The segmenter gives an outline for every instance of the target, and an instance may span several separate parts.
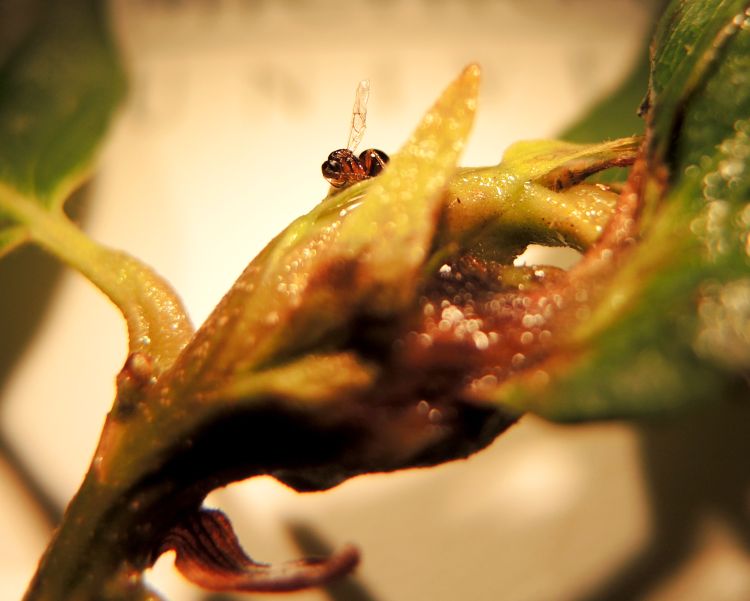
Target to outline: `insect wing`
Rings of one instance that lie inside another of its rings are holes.
[[[364,134],[366,127],[367,105],[369,97],[370,85],[369,80],[365,79],[360,81],[357,87],[352,113],[352,118],[347,148],[353,152],[358,146]]]

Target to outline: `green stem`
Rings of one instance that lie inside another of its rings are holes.
[[[91,239],[67,218],[62,211],[51,212],[8,187],[0,185],[0,210],[28,229],[31,239],[56,257],[81,273],[102,291],[122,312],[127,322],[130,353],[142,353],[151,359],[155,372],[159,373],[170,366],[192,335],[193,329],[182,303],[168,283],[151,269],[125,253],[102,246]]]
[[[144,585],[141,573],[150,563],[148,545],[151,524],[149,514],[140,507],[139,496],[129,489],[102,485],[90,473],[66,512],[64,520],[41,560],[39,569],[24,597],[24,601],[92,601],[96,599],[111,601],[157,601],[161,599]]]

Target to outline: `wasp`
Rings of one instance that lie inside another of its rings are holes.
[[[366,127],[367,104],[369,96],[370,85],[369,80],[363,80],[357,85],[348,142],[345,148],[336,150],[329,154],[328,159],[323,163],[321,168],[323,176],[333,187],[344,188],[357,182],[376,176],[382,171],[389,159],[386,153],[377,149],[369,149],[365,150],[357,156],[355,152],[364,134]]]

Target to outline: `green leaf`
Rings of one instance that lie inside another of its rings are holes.
[[[746,111],[748,97],[747,74],[742,68],[748,60],[743,48],[746,44],[747,28],[747,0],[715,0],[708,2],[670,2],[661,18],[654,38],[651,77],[650,103],[652,107],[649,118],[652,132],[652,158],[667,159],[668,152],[687,153],[693,157],[704,150],[713,155],[713,146],[729,133],[733,122]],[[718,88],[727,95],[723,98],[711,92]],[[706,114],[698,105],[710,105],[711,112]],[[675,167],[686,164],[682,159],[675,162]],[[675,143],[673,135],[683,138],[682,142]],[[701,124],[698,118],[706,116],[707,120]]]
[[[122,311],[128,324],[131,352],[147,355],[157,373],[172,362],[193,332],[180,301],[170,287],[150,269],[127,255],[96,244],[67,219],[62,209],[71,192],[90,172],[97,149],[125,90],[125,77],[107,27],[106,3],[94,0],[46,0],[32,13],[35,19],[26,34],[0,68],[0,256],[27,240],[33,241],[80,272],[102,290]]]
[[[116,107],[125,92],[125,78],[107,29],[105,3],[92,0],[59,1],[49,0],[35,13],[35,23],[0,68],[0,182],[51,210],[58,210],[69,194],[89,172],[94,155]],[[0,205],[0,228],[6,229],[18,217]],[[0,246],[0,254],[10,249],[11,245]]]
[[[594,301],[580,304],[586,318],[572,318],[556,355],[486,393],[505,406],[537,412],[555,419],[582,419],[646,414],[684,408],[695,403],[717,403],[745,389],[744,376],[750,368],[750,39],[750,23],[746,3],[716,1],[712,2],[672,1],[662,17],[653,46],[647,155],[639,165],[619,209],[633,216],[614,220],[627,236],[612,247],[604,242],[590,252],[570,279]],[[609,274],[596,266],[596,253],[608,252],[612,262]]]

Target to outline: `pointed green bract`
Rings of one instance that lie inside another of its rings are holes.
[[[574,185],[592,173],[605,169],[612,165],[627,165],[634,160],[641,141],[634,137],[597,144],[577,144],[556,140],[538,140],[518,142],[507,149],[500,164],[490,167],[460,170],[449,182],[437,247],[457,242],[484,258],[509,264],[529,243],[556,246],[566,245],[582,250],[588,248],[601,234],[614,209],[618,194],[604,188],[585,184]]]
[[[341,235],[336,245],[343,258],[357,260],[367,281],[364,285],[370,310],[377,314],[391,314],[406,306],[413,299],[415,280],[427,256],[439,211],[443,203],[442,192],[454,170],[470,131],[476,109],[480,74],[478,66],[470,65],[446,90],[434,106],[424,117],[411,137],[370,189],[365,204],[343,223]]]
[[[328,197],[310,213],[294,222],[255,259],[198,333],[178,367],[188,379],[197,371],[204,372],[200,379],[207,385],[230,376],[281,362],[301,352],[334,344],[357,315],[387,316],[396,314],[414,298],[417,276],[430,248],[442,199],[441,193],[454,170],[472,123],[476,107],[479,79],[479,68],[471,65],[448,87],[400,151],[393,156],[385,172],[368,185],[337,195]]]
[[[550,182],[560,170],[586,172],[595,167],[600,171],[605,165],[634,160],[640,144],[640,138],[630,137],[597,144],[580,144],[558,140],[537,140],[517,142],[509,147],[503,155],[503,164],[506,170],[515,173],[520,181],[530,181],[542,179]]]

